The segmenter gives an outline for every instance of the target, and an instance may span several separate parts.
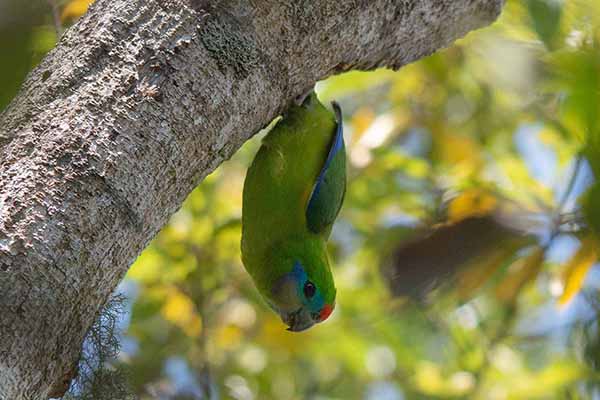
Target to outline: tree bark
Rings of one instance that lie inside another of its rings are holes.
[[[63,394],[75,374],[82,341],[99,310],[132,263],[195,186],[249,138],[285,109],[293,99],[311,88],[316,81],[342,71],[386,66],[396,69],[442,48],[471,30],[493,22],[501,10],[503,0],[356,0],[350,1],[298,0],[276,1],[263,0],[222,2],[203,0],[98,0],[81,20],[64,34],[57,46],[30,75],[19,94],[0,117],[0,399],[42,399]]]

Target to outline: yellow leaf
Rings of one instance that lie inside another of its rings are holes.
[[[391,87],[388,95],[391,101],[398,103],[405,101],[420,95],[425,89],[429,89],[425,81],[425,76],[423,68],[419,68],[415,63],[404,67],[401,73],[396,73],[393,79]]]
[[[516,261],[508,268],[507,275],[496,288],[496,297],[500,300],[506,302],[514,302],[517,296],[525,285],[536,278],[541,268],[545,253],[544,249],[540,247],[536,247],[529,255]]]
[[[310,338],[314,333],[311,329],[301,335],[295,334],[286,330],[285,327],[279,319],[273,315],[268,314],[262,322],[258,338],[257,337],[258,342],[272,349],[290,354],[302,354],[306,352],[306,349],[300,344],[310,340]]]
[[[471,173],[476,173],[479,169],[483,162],[482,151],[481,145],[469,136],[448,132],[444,126],[435,126],[431,128],[436,131],[434,139],[434,153],[442,162],[452,166],[454,168],[464,169],[467,176]]]
[[[352,125],[354,129],[353,131],[352,140],[354,142],[358,141],[364,132],[366,132],[373,122],[376,116],[372,109],[365,107],[360,107],[352,116]]]
[[[149,248],[141,254],[132,266],[127,273],[127,277],[139,282],[148,283],[159,282],[164,272],[162,266],[164,262],[159,254],[154,247]]]
[[[444,375],[439,365],[426,361],[421,361],[417,364],[414,379],[415,386],[425,394],[436,397],[461,396],[466,394],[473,389],[475,383],[475,379],[473,375],[466,371],[457,371],[450,375]]]
[[[243,333],[241,329],[237,326],[231,324],[227,324],[219,328],[215,334],[216,338],[216,342],[219,347],[223,349],[232,349],[237,348],[240,344],[243,338]]]
[[[95,0],[72,0],[66,5],[62,11],[61,16],[62,21],[74,20],[78,18],[86,12],[89,6]]]
[[[420,390],[428,394],[437,394],[441,392],[444,387],[444,380],[439,366],[431,362],[425,361],[421,361],[417,366],[415,375],[414,377],[416,385]]]
[[[194,337],[198,337],[202,328],[202,323],[200,318],[196,311],[196,307],[191,299],[183,293],[177,290],[172,290],[169,294],[166,302],[161,311],[161,313],[165,319],[180,328],[189,336]]]
[[[598,260],[598,242],[591,234],[583,239],[579,248],[569,261],[565,265],[563,271],[563,278],[564,290],[558,301],[560,306],[566,306],[579,291],[591,266]]]
[[[483,216],[491,213],[497,207],[497,199],[489,193],[480,189],[470,189],[460,194],[451,201],[448,207],[448,217],[451,222],[457,222],[471,216]]]

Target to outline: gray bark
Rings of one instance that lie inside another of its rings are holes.
[[[210,2],[206,0],[98,0],[81,20],[64,34],[57,46],[29,76],[19,95],[0,116],[0,399],[42,399],[63,394],[75,372],[82,340],[98,311],[138,255],[197,184],[249,138],[322,78],[351,69],[398,68],[442,48],[471,30],[493,22],[501,10],[502,0],[369,0],[338,1],[312,0]]]

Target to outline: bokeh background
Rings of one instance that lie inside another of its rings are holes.
[[[349,191],[329,244],[338,294],[336,310],[329,320],[301,334],[290,333],[261,300],[241,263],[239,246],[242,189],[245,172],[266,132],[258,133],[196,189],[133,266],[87,338],[79,379],[65,398],[108,399],[461,399],[600,399],[600,335],[598,325],[600,279],[598,235],[600,231],[600,190],[593,179],[600,174],[600,6],[598,0],[508,0],[500,19],[490,27],[472,33],[449,48],[398,71],[351,72],[317,83],[316,91],[324,104],[335,99],[342,105],[349,164]],[[10,102],[28,71],[54,46],[60,33],[84,13],[90,1],[74,0],[32,1],[0,0],[0,110]]]

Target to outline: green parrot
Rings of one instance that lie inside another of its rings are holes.
[[[246,175],[243,194],[242,227],[242,261],[259,291],[273,310],[277,312],[290,331],[302,331],[328,318],[334,309],[336,292],[326,247],[332,226],[340,210],[346,190],[346,160],[343,137],[341,109],[336,102],[332,103],[335,116],[321,104],[313,91],[301,105],[294,105],[263,140],[262,145]]]

